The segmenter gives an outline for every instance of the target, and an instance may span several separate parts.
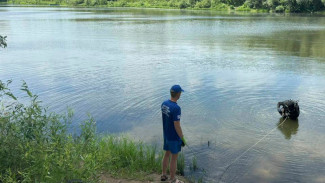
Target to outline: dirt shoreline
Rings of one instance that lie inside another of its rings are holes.
[[[103,183],[158,183],[156,182],[163,183],[168,183],[171,181],[163,181],[165,182],[160,181],[160,176],[162,175],[155,174],[151,174],[146,177],[148,179],[146,180],[142,180],[124,179],[115,178],[111,176],[106,174],[102,174],[100,177],[100,182]],[[185,183],[191,183],[184,177],[180,176],[176,176],[177,178]]]

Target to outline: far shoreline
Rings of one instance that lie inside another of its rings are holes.
[[[116,6],[102,5],[92,6],[82,5],[52,4],[24,4],[0,3],[0,7],[21,7],[42,8],[65,8],[96,9],[111,9],[109,8],[116,9],[142,9],[163,10],[188,11],[193,11],[212,12],[228,13],[247,14],[269,14],[288,15],[292,14],[303,15],[325,15],[325,10],[321,11],[311,12],[275,12],[271,10],[270,11],[263,9],[258,9],[240,10],[236,10],[240,7],[236,7],[233,9],[224,9],[202,8],[187,8],[165,7],[148,7],[142,6],[144,7],[130,6]]]

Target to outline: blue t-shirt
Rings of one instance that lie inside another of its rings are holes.
[[[162,103],[161,108],[162,113],[163,129],[164,138],[165,138],[170,141],[173,141],[180,140],[180,138],[177,133],[174,126],[174,121],[180,121],[181,115],[181,109],[176,102],[174,102],[170,100],[167,100]]]

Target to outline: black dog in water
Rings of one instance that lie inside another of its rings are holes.
[[[277,107],[278,112],[279,112],[282,117],[289,117],[291,119],[297,119],[300,113],[298,102],[290,99],[291,100],[286,100],[282,102],[278,102]]]

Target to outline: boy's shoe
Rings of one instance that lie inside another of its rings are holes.
[[[168,179],[168,177],[166,175],[162,175],[161,177],[161,181],[167,181]]]

